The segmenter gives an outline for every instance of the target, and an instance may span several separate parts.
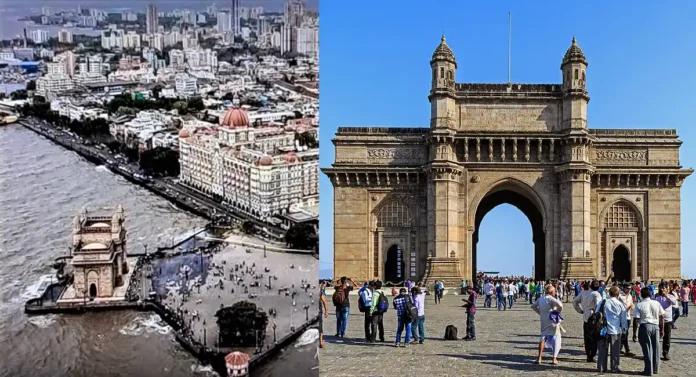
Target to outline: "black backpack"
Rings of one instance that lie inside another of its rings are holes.
[[[607,322],[606,317],[604,313],[605,304],[606,300],[603,300],[598,311],[594,313],[589,317],[587,322],[589,331],[591,336],[593,340],[597,341],[603,339],[606,334]]]
[[[405,298],[405,303],[404,320],[407,322],[414,322],[418,317],[418,310],[411,296],[407,295]]]
[[[369,309],[369,307],[365,305],[363,297],[363,292],[359,292],[358,304],[358,308],[361,313],[364,313],[368,311]]]
[[[447,327],[446,325],[445,336],[445,340],[457,340],[458,338],[457,333],[457,329],[456,327],[452,325],[448,325]]]

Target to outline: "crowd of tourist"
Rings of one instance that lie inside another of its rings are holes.
[[[462,340],[476,341],[475,315],[479,296],[483,296],[483,307],[504,311],[521,301],[529,304],[540,317],[541,334],[536,363],[541,363],[544,350],[551,349],[554,366],[559,364],[558,355],[561,350],[563,329],[563,304],[572,302],[573,309],[582,315],[584,347],[587,362],[596,363],[597,371],[619,373],[621,353],[626,357],[637,357],[630,349],[629,334],[632,342],[638,342],[641,349],[645,375],[658,374],[660,362],[670,362],[671,336],[679,317],[688,317],[690,303],[696,305],[695,280],[673,281],[651,281],[619,282],[611,275],[605,280],[580,281],[570,280],[537,281],[521,276],[502,277],[479,274],[472,284],[462,280],[457,293],[461,295],[466,316],[466,334]],[[336,282],[332,299],[336,312],[336,338],[344,338],[351,306],[349,294],[356,288],[358,309],[364,316],[364,338],[367,343],[385,342],[384,316],[390,307],[387,296],[389,289],[383,289],[382,282],[375,280],[360,284],[349,277],[343,277]],[[434,305],[440,303],[445,290],[443,281],[434,281],[430,288],[424,284],[405,281],[402,288],[391,287],[392,305],[397,321],[394,343],[397,347],[416,343],[423,344],[426,340],[424,331],[426,294],[432,292]],[[328,312],[325,306],[319,311],[326,316]],[[449,325],[445,337],[457,337],[449,334]]]

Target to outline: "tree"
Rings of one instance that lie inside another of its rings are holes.
[[[249,234],[253,234],[255,229],[255,225],[251,221],[247,220],[242,223],[242,227],[241,227],[243,232]]]
[[[288,247],[293,249],[308,250],[315,250],[318,245],[318,236],[315,227],[309,223],[299,223],[291,226],[285,234],[285,240]]]
[[[189,100],[187,106],[189,110],[201,111],[205,109],[205,106],[203,101],[202,98],[198,97],[194,97],[190,99]]]
[[[22,89],[15,91],[10,94],[10,98],[13,100],[22,100],[27,99],[27,91],[25,90],[20,90]]]
[[[266,335],[265,330],[268,324],[268,315],[262,310],[257,308],[256,304],[246,301],[241,301],[234,304],[230,307],[226,307],[219,309],[215,315],[217,319],[219,331],[220,346],[227,347],[250,347],[259,344],[263,344]]]
[[[139,167],[149,175],[158,176],[178,176],[180,171],[179,158],[179,153],[169,148],[162,147],[158,147],[153,149],[145,151],[140,155]]]
[[[26,90],[29,91],[35,91],[36,89],[36,80],[31,80],[27,83]]]

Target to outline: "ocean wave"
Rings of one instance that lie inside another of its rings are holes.
[[[139,336],[144,334],[157,333],[164,335],[170,333],[171,329],[157,314],[152,314],[148,315],[142,315],[135,318],[127,325],[120,329],[119,333],[130,336]]]
[[[208,365],[193,364],[192,366],[191,364],[191,371],[196,374],[203,374],[211,376],[217,376],[218,374],[213,370],[212,366]]]
[[[109,170],[106,166],[102,165],[100,165],[95,167],[95,170],[102,172],[109,172]]]
[[[318,329],[310,328],[303,333],[296,341],[294,345],[296,349],[302,347],[315,343],[319,338],[319,333]]]
[[[45,329],[49,327],[51,325],[57,321],[58,315],[56,314],[49,314],[47,315],[35,316],[29,317],[28,322],[40,328]]]

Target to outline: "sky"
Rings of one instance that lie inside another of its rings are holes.
[[[582,5],[553,1],[518,2],[506,1],[469,2],[456,0],[429,2],[408,0],[376,1],[361,0],[345,1],[320,1],[321,148],[320,166],[330,166],[334,158],[333,145],[330,141],[339,126],[427,127],[429,123],[430,58],[444,32],[458,62],[457,82],[507,83],[508,45],[508,12],[512,12],[511,70],[513,83],[561,83],[560,62],[574,35],[588,60],[587,85],[591,100],[588,106],[588,123],[590,128],[676,128],[683,143],[680,153],[681,164],[686,168],[696,167],[696,119],[690,109],[696,108],[696,52],[694,15],[696,3],[687,1],[661,2],[636,1],[627,6],[628,2],[592,2]],[[500,205],[487,214],[481,225],[478,258],[478,269],[518,275],[530,275],[533,261],[533,243],[530,223],[520,211],[509,205]],[[691,176],[682,187],[682,273],[693,278],[696,274],[696,176]],[[320,266],[322,277],[333,276],[333,189],[327,177],[321,174],[320,191]]]

